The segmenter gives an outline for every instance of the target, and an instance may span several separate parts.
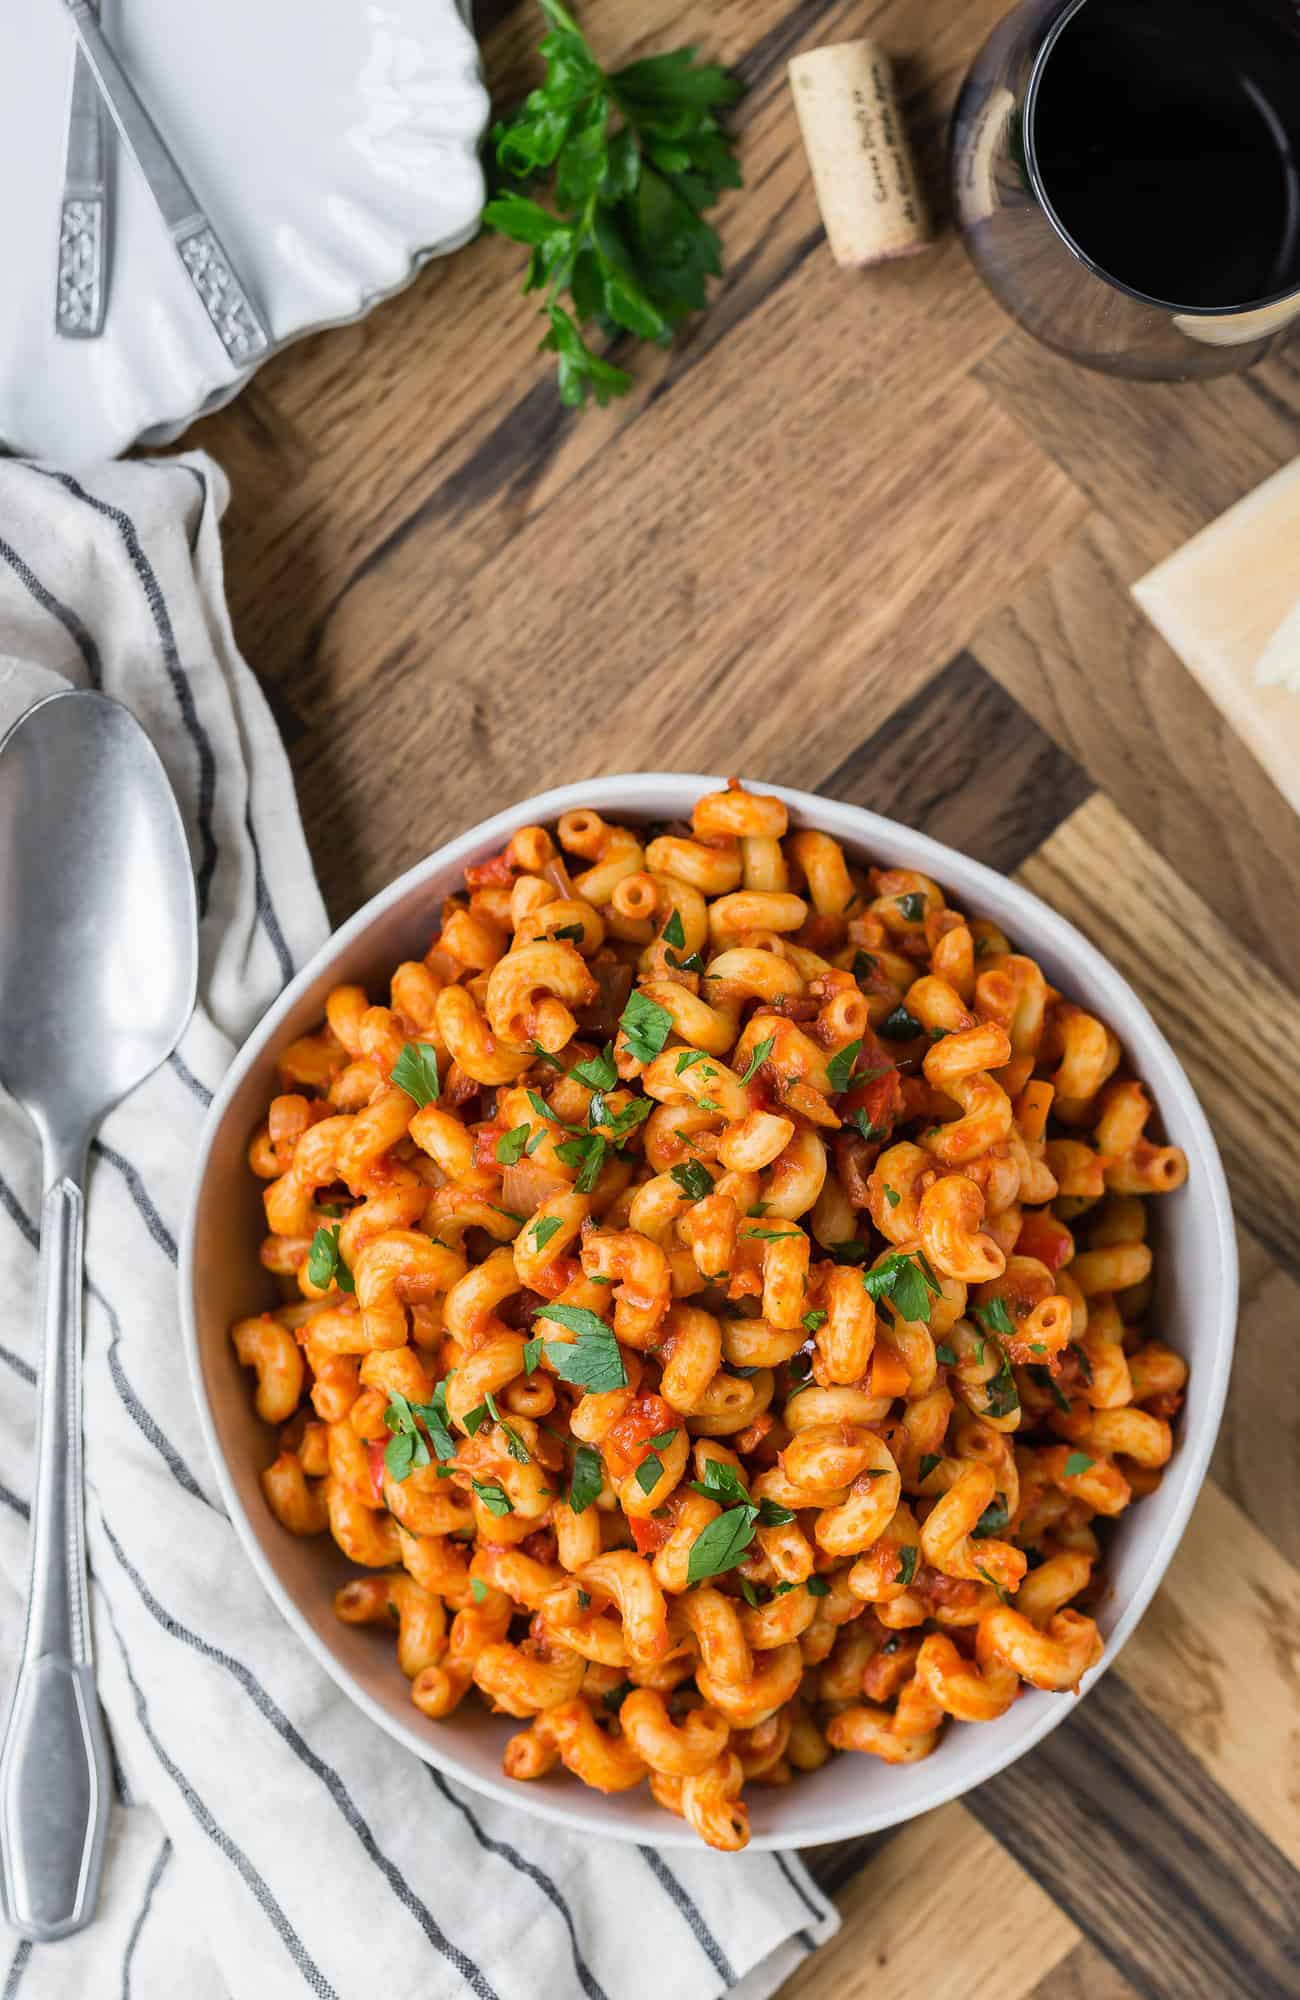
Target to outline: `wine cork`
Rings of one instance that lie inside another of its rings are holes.
[[[812,49],[793,58],[787,66],[799,123],[832,256],[841,266],[858,267],[920,252],[930,240],[930,228],[902,118],[890,58],[879,45],[866,39]]]

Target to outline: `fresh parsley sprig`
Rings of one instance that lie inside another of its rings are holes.
[[[601,405],[632,387],[629,374],[591,350],[582,330],[592,324],[608,339],[627,332],[667,347],[679,322],[706,304],[708,279],[721,275],[720,239],[703,217],[725,189],[742,185],[730,138],[719,127],[715,113],[736,100],[744,87],[717,65],[696,64],[694,48],[680,48],[609,72],[601,67],[576,22],[559,0],[538,0],[550,30],[540,45],[548,72],[511,121],[494,126],[491,138],[504,185],[483,211],[485,225],[531,248],[525,292],[543,291],[549,329],[540,346],[557,354],[559,397],[568,406],[581,408],[592,394]],[[553,170],[552,209],[518,190],[518,185]]]

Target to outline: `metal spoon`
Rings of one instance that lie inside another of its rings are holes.
[[[44,1156],[38,1308],[42,1340],[28,1612],[23,1650],[0,1757],[0,1883],[8,1923],[29,1940],[48,1941],[84,1927],[95,1914],[111,1791],[106,1737],[96,1694],[87,1598],[81,1440],[83,1177],[88,1143],[104,1115],[171,1053],[193,1009],[197,970],[197,925],[193,877],[184,827],[162,765],[147,735],[126,709],[99,693],[68,690],[30,708],[0,742],[0,1079],[38,1128]]]

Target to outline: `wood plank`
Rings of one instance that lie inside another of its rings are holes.
[[[1028,2000],[1136,2000],[1137,1990],[1107,1958],[1090,1941],[1082,1940],[1034,1989]]]
[[[904,1825],[837,1898],[844,1918],[842,1931],[781,1988],[781,2000],[917,2000],[918,1994],[952,1995],[954,2000],[1018,2000],[1032,1991],[1077,1945],[1080,1934],[1072,1922],[961,1805],[953,1803]]]
[[[1071,543],[982,625],[971,642],[974,654],[1055,741],[1070,753],[1247,947],[1291,985],[1300,985],[1300,821],[1128,593],[1130,584],[1148,565],[1125,528],[1093,512]],[[1214,825],[1215,839],[1205,839],[1207,822]]]
[[[1195,384],[1135,382],[1082,369],[1037,344],[1017,328],[974,371],[993,396],[1127,534],[1151,561],[1160,559],[1295,455],[1300,383],[1289,360],[1280,357],[1247,374],[1229,375]]]
[[[1182,1543],[1145,1618],[1120,1655],[1116,1670],[1162,1727],[1189,1752],[1232,1805],[1296,1867],[1300,1868],[1300,1576],[1265,1535],[1210,1481],[1203,1492]],[[1296,1488],[1274,1486],[1274,1516],[1287,1512],[1277,1499]]]
[[[1242,1231],[1242,1305],[1230,1393],[1211,1469],[1214,1480],[1296,1569],[1300,1570],[1300,1509],[1294,1497],[1300,1493],[1300,1372],[1295,1365],[1296,1330],[1300,1323],[1300,1284],[1267,1259],[1246,1231]],[[1266,1263],[1262,1274],[1255,1269],[1257,1258]]]
[[[1292,1156],[1296,1049],[1300,1046],[1300,1003],[1267,968],[1248,956],[1215,915],[1100,792],[1078,809],[1018,873],[1018,878],[1076,924],[1111,960],[1146,1001],[1177,1051],[1215,1131],[1238,1210],[1275,1258],[1300,1271],[1300,1221],[1289,1179],[1276,1165]]]
[[[1206,1777],[1200,1765],[1118,1674],[1109,1674],[1092,1690],[1071,1721],[1020,1762],[968,1795],[969,1810],[1039,1882],[1049,1883],[1056,1902],[1140,1991],[1160,2000],[1224,2000],[1225,1994],[1279,2000],[1294,1996],[1300,1955],[1300,1876],[1237,1806]]]
[[[818,787],[825,794],[856,803],[920,829],[997,869],[1012,873],[1093,790],[1087,775],[982,668],[971,653],[963,651],[840,764]],[[997,785],[986,782],[991,759],[996,763]]]

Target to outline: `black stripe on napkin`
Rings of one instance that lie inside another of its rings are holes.
[[[60,623],[78,649],[86,668],[90,685],[98,690],[102,684],[102,664],[96,643],[78,614],[54,596],[35,574],[23,558],[6,542],[0,539],[0,556],[37,603]]]
[[[230,1674],[294,1755],[323,1783],[352,1832],[399,1900],[420,1925],[430,1943],[458,1971],[481,2000],[498,2000],[493,1989],[468,1957],[446,1938],[432,1915],[393,1862],[384,1854],[337,1771],[319,1757],[249,1669],[242,1663],[189,1630],[163,1608],[130,1561],[100,1508],[100,1521],[113,1554],[152,1617],[165,1632]]]

